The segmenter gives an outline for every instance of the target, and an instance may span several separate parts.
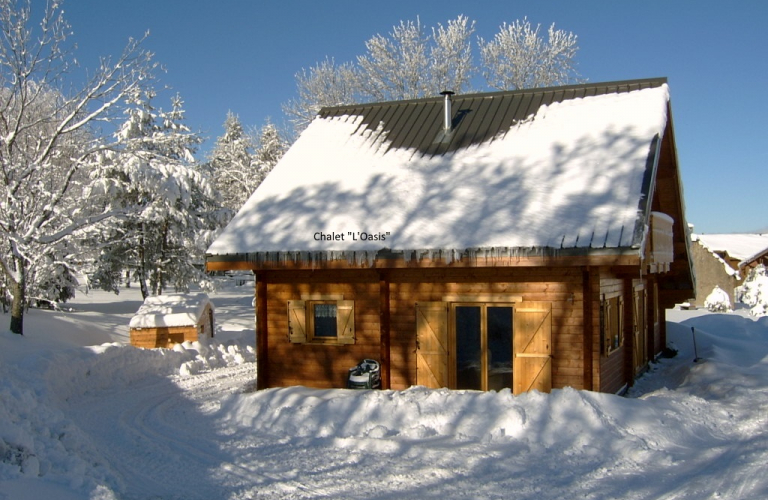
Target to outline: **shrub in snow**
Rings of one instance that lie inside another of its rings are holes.
[[[728,312],[732,311],[729,297],[727,293],[719,287],[715,286],[711,293],[707,297],[704,304],[707,309],[712,312]]]
[[[751,270],[742,286],[736,288],[736,294],[737,300],[751,307],[750,314],[757,317],[768,315],[768,274],[764,265],[762,264]]]

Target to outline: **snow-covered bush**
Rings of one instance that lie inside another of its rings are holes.
[[[762,264],[751,270],[742,286],[736,288],[736,296],[738,301],[751,307],[750,314],[757,317],[768,315],[768,273]]]
[[[728,294],[718,286],[715,286],[711,293],[707,297],[704,304],[707,309],[712,312],[729,312],[732,310],[730,300]]]

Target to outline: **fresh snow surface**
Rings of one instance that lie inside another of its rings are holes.
[[[127,323],[141,301],[137,290],[125,290],[118,296],[96,292],[73,301],[71,312],[29,310],[24,337],[0,333],[0,499],[291,499],[314,498],[355,499],[620,499],[637,500],[768,499],[768,318],[752,319],[743,308],[729,314],[713,314],[705,310],[669,311],[668,335],[678,356],[656,362],[625,397],[566,389],[513,396],[509,393],[437,390],[415,387],[402,391],[313,390],[299,387],[254,391],[252,287],[229,288],[210,295],[217,306],[219,329],[211,345],[187,344],[174,350],[130,348]],[[200,364],[194,374],[183,368],[191,362]]]
[[[170,294],[147,297],[137,312],[128,325],[133,328],[172,327],[196,325],[210,302],[208,295],[204,293],[197,293],[193,294]]]
[[[348,259],[351,252],[374,252],[383,248],[399,251],[443,251],[445,256],[468,249],[493,249],[503,257],[530,248],[615,248],[632,246],[646,165],[652,139],[663,134],[667,120],[668,87],[569,100],[542,106],[531,117],[490,141],[434,158],[412,150],[390,148],[385,132],[366,130],[359,115],[314,120],[207,251],[211,255],[280,251],[284,257],[306,259],[300,252]]]

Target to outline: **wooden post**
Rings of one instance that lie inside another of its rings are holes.
[[[264,389],[269,387],[269,370],[268,347],[267,308],[267,284],[263,273],[254,272],[255,280],[256,326],[256,337],[257,385],[257,389]]]
[[[381,389],[390,389],[391,378],[390,357],[390,291],[388,277],[383,273],[381,273],[379,282],[380,298],[380,349]]]
[[[623,334],[624,342],[623,346],[624,352],[624,380],[628,387],[633,386],[635,377],[634,354],[634,346],[635,342],[634,335],[634,290],[631,279],[625,277],[623,280],[623,295],[624,299],[623,322]]]
[[[582,271],[583,286],[582,290],[583,300],[583,385],[584,390],[593,390],[593,346],[595,329],[593,323],[593,306],[594,308],[592,273],[589,267],[584,267]]]

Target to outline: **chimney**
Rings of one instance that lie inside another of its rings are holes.
[[[446,133],[452,131],[452,121],[451,100],[451,96],[454,95],[454,92],[446,90],[439,94],[444,96],[444,129]]]

